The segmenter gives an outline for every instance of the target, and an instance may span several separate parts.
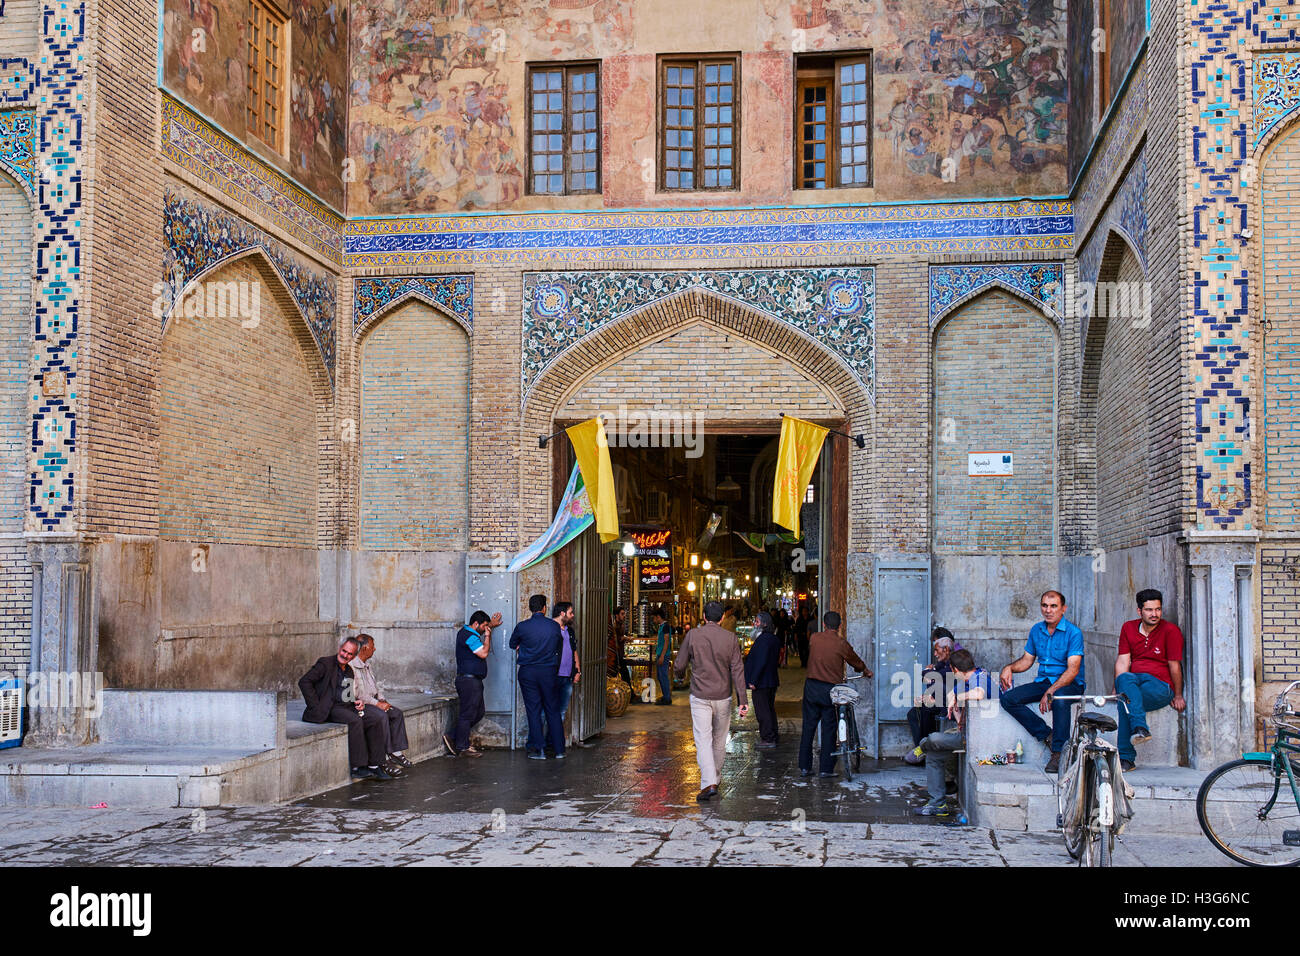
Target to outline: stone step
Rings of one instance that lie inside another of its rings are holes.
[[[1056,777],[1030,765],[1003,766],[967,764],[963,804],[972,823],[1000,830],[1047,832],[1056,830],[1057,806]],[[1195,798],[1206,773],[1183,767],[1140,767],[1124,776],[1135,792],[1133,802],[1134,814],[1124,832],[1135,834],[1173,834],[1192,835],[1202,833],[1196,818]]]

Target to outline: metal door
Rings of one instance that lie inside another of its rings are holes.
[[[930,599],[930,569],[928,560],[881,561],[877,564],[875,578],[875,614],[876,656],[874,685],[876,689],[876,746],[880,744],[880,724],[906,723],[906,713],[919,689],[905,695],[899,704],[894,702],[895,674],[906,674],[910,683],[918,663],[929,661]]]
[[[579,740],[585,740],[603,731],[606,720],[606,659],[610,608],[608,550],[600,541],[594,523],[572,543],[574,593],[573,598],[579,655],[582,665],[582,678],[573,694],[570,710],[573,716],[573,734]]]
[[[493,634],[488,662],[488,676],[484,683],[484,697],[485,715],[510,728],[511,749],[514,749],[518,719],[515,654],[508,646],[511,631],[518,620],[517,575],[500,569],[499,562],[494,569],[494,558],[469,556],[466,563],[466,605],[462,621],[466,622],[476,609],[491,615],[500,611],[503,623]]]

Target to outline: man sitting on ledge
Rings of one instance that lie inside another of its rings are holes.
[[[1135,595],[1140,618],[1124,623],[1121,630],[1115,669],[1115,691],[1128,697],[1129,704],[1118,708],[1118,748],[1124,772],[1134,770],[1136,758],[1135,744],[1151,740],[1146,714],[1170,704],[1178,712],[1184,711],[1182,659],[1184,643],[1183,635],[1177,626],[1162,618],[1162,593],[1155,589],[1144,589]]]
[[[353,778],[393,779],[383,768],[387,739],[387,718],[378,707],[366,708],[362,702],[356,699],[355,680],[350,664],[357,654],[359,646],[356,639],[348,637],[341,644],[336,656],[322,656],[297,683],[306,704],[303,720],[310,723],[340,722],[347,725],[349,758]]]
[[[356,682],[355,698],[367,707],[375,707],[385,715],[387,720],[387,741],[385,762],[380,766],[393,776],[399,776],[414,765],[403,753],[409,745],[405,727],[404,715],[401,710],[384,699],[369,661],[375,652],[376,646],[372,636],[363,632],[357,636],[359,647],[358,653],[351,663]]]

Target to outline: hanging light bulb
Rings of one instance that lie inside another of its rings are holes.
[[[630,557],[634,556],[636,550],[635,545],[632,541],[628,541],[623,544],[622,552],[626,557]]]
[[[706,558],[703,562],[703,570],[708,571],[712,566],[710,561]]]
[[[696,583],[692,580],[687,583],[687,588],[688,592],[694,593],[696,589]]]

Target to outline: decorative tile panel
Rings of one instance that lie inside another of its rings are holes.
[[[254,248],[263,250],[305,318],[333,383],[335,359],[336,282],[333,275],[301,265],[285,247],[249,224],[222,210],[168,191],[164,195],[164,235],[167,249],[163,272],[163,323],[193,280],[217,266]]]
[[[232,199],[273,222],[288,234],[308,245],[331,263],[339,264],[344,220],[341,216],[240,146],[168,95],[162,93],[161,141],[163,155]]]
[[[7,170],[25,186],[29,194],[35,196],[36,172],[34,136],[36,125],[34,109],[0,111],[0,166]]]
[[[1147,177],[1145,148],[1135,161],[1079,256],[1079,280],[1085,283],[1093,283],[1097,281],[1108,235],[1112,229],[1122,234],[1134,249],[1145,272],[1147,268],[1145,240],[1147,229],[1146,197]]]
[[[29,527],[44,531],[75,530],[75,487],[78,451],[76,442],[77,342],[81,311],[84,145],[82,108],[86,97],[85,79],[86,4],[49,0],[42,4],[36,82],[36,148],[41,157],[41,174],[36,180],[37,199],[35,212],[36,256],[34,338],[31,403],[33,422],[29,460]],[[48,376],[67,385],[46,396],[41,386]]]
[[[1253,122],[1255,133],[1252,146],[1257,147],[1267,134],[1300,106],[1300,52],[1256,54],[1253,61]]]
[[[1254,502],[1251,466],[1254,450],[1249,434],[1251,378],[1249,308],[1252,280],[1242,232],[1247,223],[1247,198],[1259,185],[1242,182],[1248,156],[1250,50],[1247,46],[1252,30],[1261,42],[1280,42],[1296,35],[1296,7],[1292,2],[1242,3],[1221,0],[1189,6],[1187,26],[1191,48],[1186,49],[1189,133],[1183,137],[1192,233],[1185,260],[1191,299],[1190,327],[1192,358],[1189,370],[1194,410],[1196,527],[1207,530],[1250,530]]]
[[[437,275],[433,276],[407,276],[368,278],[357,278],[354,283],[353,327],[356,332],[373,317],[398,301],[410,297],[416,297],[443,308],[459,321],[468,332],[471,328],[473,319],[473,275]]]
[[[585,336],[635,310],[672,295],[697,288],[738,302],[788,324],[839,356],[871,395],[874,387],[874,270],[867,267],[781,270],[659,272],[533,273],[524,275],[523,303],[522,405],[542,371]]]
[[[1019,293],[1037,304],[1051,318],[1059,318],[1057,306],[1064,286],[1064,264],[1059,262],[1046,263],[937,266],[930,266],[929,285],[930,323],[933,328],[938,319],[955,305],[970,299],[986,289],[1000,287]]]
[[[0,107],[18,106],[27,103],[35,89],[35,70],[32,64],[24,58],[0,58]]]
[[[1250,0],[1245,11],[1245,23],[1260,43],[1272,44],[1300,45],[1300,5],[1294,0]],[[1241,17],[1236,17],[1231,25],[1241,27]],[[1245,30],[1238,29],[1243,39]],[[1229,35],[1228,31],[1224,31],[1225,36]]]
[[[740,257],[869,256],[930,253],[1068,250],[1073,246],[1073,212],[1069,201],[1021,201],[954,204],[678,211],[427,217],[412,219],[356,220],[347,223],[344,264],[350,267],[552,261],[573,262],[714,260]]]

